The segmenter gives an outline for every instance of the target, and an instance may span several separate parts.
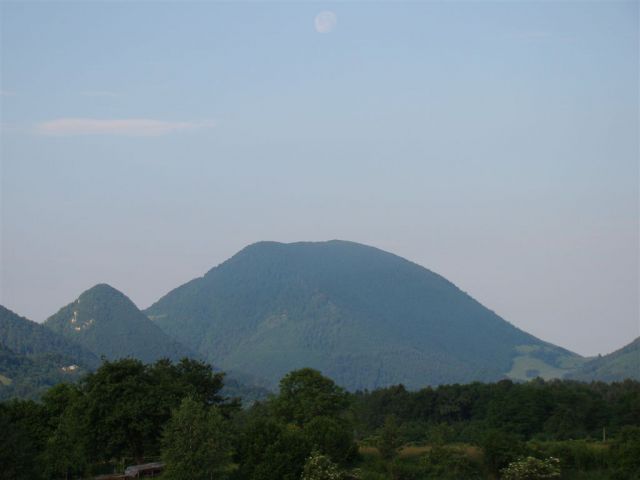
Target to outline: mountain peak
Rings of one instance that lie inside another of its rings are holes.
[[[165,357],[176,360],[186,356],[194,356],[191,351],[169,337],[144,314],[136,306],[125,294],[107,284],[101,283],[83,292],[77,299],[61,309],[45,321],[45,325],[54,331],[82,345],[99,357],[104,356],[109,359],[133,357],[149,362]]]
[[[521,378],[533,372],[533,363],[542,376],[563,375],[561,368],[544,368],[560,365],[558,358],[574,355],[548,344],[518,329],[483,306],[440,275],[394,254],[369,246],[342,240],[320,242],[260,242],[250,245],[200,278],[195,279],[169,293],[146,311],[161,328],[220,367],[265,379],[273,385],[283,375],[294,368],[309,367],[319,369],[348,388],[370,388],[397,383],[415,387],[433,384],[500,379],[506,376]]]
[[[99,283],[81,293],[77,300],[90,297],[95,298],[114,298],[125,299],[134,304],[124,293],[117,289],[106,283]]]

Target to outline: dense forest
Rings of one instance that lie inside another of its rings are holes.
[[[81,346],[61,336],[42,325],[20,316],[0,305],[0,401],[15,397],[22,398],[37,398],[50,387],[61,382],[74,382],[92,369],[100,365],[99,358]]]
[[[309,479],[417,480],[422,479],[635,479],[640,478],[640,383],[632,380],[611,384],[537,379],[527,383],[501,382],[442,386],[410,392],[401,385],[373,391],[347,392],[315,369],[294,370],[281,379],[278,394],[243,408],[239,399],[221,396],[225,376],[200,361],[185,359],[175,363],[165,358],[148,365],[132,358],[106,362],[76,384],[62,383],[51,388],[38,400],[11,400],[0,404],[0,465],[5,479],[57,479],[88,478],[105,473],[122,472],[126,465],[159,460],[165,464],[164,479],[292,480]]]
[[[534,377],[559,378],[580,366],[585,359],[567,350],[543,341],[516,327],[435,272],[395,255],[363,244],[334,240],[325,242],[259,242],[248,246],[204,275],[173,290],[145,310],[146,315],[168,335],[220,368],[253,376],[268,388],[276,388],[281,377],[292,369],[307,367],[318,369],[349,390],[379,388],[401,383],[414,390],[423,386],[478,381],[497,381],[506,377],[525,381]]]
[[[73,342],[82,346],[93,353],[99,358],[104,357],[111,360],[119,358],[134,357],[146,362],[152,362],[162,358],[177,360],[184,357],[198,357],[195,353],[168,336],[142,313],[129,298],[109,285],[99,284],[82,293],[75,301],[62,308],[47,319],[44,326]]]

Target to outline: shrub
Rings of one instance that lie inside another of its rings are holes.
[[[463,452],[451,447],[436,446],[429,452],[425,456],[422,460],[423,475],[420,479],[455,480],[461,479],[470,480],[474,480],[483,478],[482,472],[477,464],[468,458],[468,456]]]
[[[343,480],[345,475],[338,467],[328,456],[320,454],[319,452],[314,451],[305,463],[301,479],[304,480]]]
[[[502,470],[502,480],[537,480],[560,479],[560,461],[556,458],[552,457],[542,460],[532,457],[529,457],[515,461],[509,464],[508,467]]]

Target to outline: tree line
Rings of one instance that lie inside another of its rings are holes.
[[[318,371],[306,368],[291,372],[281,379],[278,394],[243,408],[239,399],[221,396],[225,376],[204,363],[186,358],[176,363],[164,359],[148,365],[132,358],[106,362],[76,384],[59,384],[49,389],[39,401],[15,400],[0,403],[0,478],[23,480],[89,478],[98,474],[124,470],[125,465],[160,459],[166,466],[162,478],[180,480],[223,478],[235,480],[434,479],[511,479],[562,478],[585,479],[640,479],[640,382],[630,381],[610,384],[536,380],[523,384],[506,381],[488,384],[449,385],[409,392],[402,386],[348,393]]]

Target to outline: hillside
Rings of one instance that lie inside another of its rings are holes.
[[[565,378],[586,381],[602,381],[606,382],[621,381],[627,379],[631,379],[640,381],[640,336],[629,344],[607,355],[601,356],[590,360],[574,372],[569,373]]]
[[[24,398],[36,398],[45,389],[62,381],[73,381],[100,363],[97,357],[82,347],[51,331],[43,326],[18,315],[0,305],[0,400],[16,396]]]
[[[81,294],[79,298],[61,309],[54,315],[48,318],[44,325],[50,329],[83,346],[98,356],[110,359],[133,357],[146,362],[151,362],[164,357],[175,360],[185,357],[196,356],[193,352],[168,336],[142,313],[129,298],[109,285],[99,284]]]
[[[272,388],[284,374],[293,369],[308,366],[318,369],[349,389],[370,388],[400,383],[412,388],[447,383],[497,380],[507,376],[524,379],[539,375],[549,377],[560,376],[580,362],[581,357],[542,341],[518,329],[486,308],[441,276],[407,260],[375,248],[343,241],[289,243],[263,242],[249,246],[202,277],[193,280],[167,294],[145,312],[170,335],[201,354],[218,367],[263,379]]]

